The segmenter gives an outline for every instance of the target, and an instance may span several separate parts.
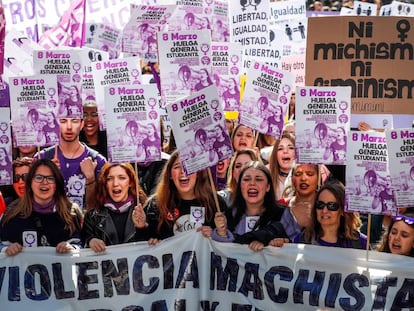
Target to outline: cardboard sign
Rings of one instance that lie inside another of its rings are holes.
[[[413,47],[414,33],[410,28],[414,21],[412,18],[392,17],[356,17],[344,16],[342,17],[310,18],[308,25],[307,57],[306,62],[306,85],[323,86],[351,86],[352,90],[351,95],[352,99],[351,112],[362,114],[410,114],[414,113],[413,96],[414,80],[412,74],[414,70],[414,59]]]

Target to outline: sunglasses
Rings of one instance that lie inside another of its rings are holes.
[[[334,202],[325,202],[327,203],[320,201],[316,201],[315,204],[316,209],[321,210],[323,210],[325,206],[326,206],[329,211],[338,211],[340,207],[340,205],[338,203]]]
[[[13,177],[13,183],[18,183],[20,179],[24,182],[26,182],[27,181],[28,173],[23,173],[25,174],[15,174]]]
[[[414,223],[414,218],[413,218],[406,216],[402,215],[398,215],[393,218],[394,222],[403,220],[407,225],[413,225]]]

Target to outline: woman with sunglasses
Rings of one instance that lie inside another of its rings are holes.
[[[305,229],[299,238],[294,242],[333,247],[351,248],[362,249],[366,249],[367,238],[358,231],[361,224],[358,214],[353,213],[344,212],[345,192],[344,186],[339,182],[327,182],[322,186],[317,195],[312,214],[311,225]]]
[[[414,257],[414,211],[405,212],[403,215],[400,214],[394,217],[389,225],[388,230],[384,233],[380,243],[375,250],[382,252],[390,253]]]
[[[33,159],[25,157],[26,158],[19,158],[13,161],[13,187],[14,193],[11,195],[5,198],[8,209],[15,208],[20,200],[23,196],[25,191],[27,178]]]
[[[80,245],[80,234],[82,214],[78,206],[70,201],[67,197],[65,192],[63,176],[55,163],[48,159],[42,159],[34,161],[27,175],[24,194],[15,208],[7,210],[2,219],[0,229],[0,237],[3,245],[6,245],[5,252],[8,256],[13,256],[21,252],[24,247],[51,246],[55,247],[57,253],[67,253],[79,247]]]

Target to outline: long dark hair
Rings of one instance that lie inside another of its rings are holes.
[[[248,169],[252,168],[257,169],[263,172],[266,177],[267,181],[269,185],[269,191],[265,194],[263,203],[264,211],[263,215],[267,215],[269,212],[274,213],[275,212],[279,214],[277,218],[281,217],[283,210],[280,205],[276,203],[275,194],[273,187],[272,180],[270,172],[264,164],[258,161],[253,161],[246,163],[240,173],[239,179],[237,184],[235,196],[231,206],[231,210],[236,211],[234,217],[232,217],[233,221],[229,225],[230,230],[234,229],[241,219],[247,208],[245,199],[243,198],[241,190],[241,181],[244,175]],[[259,224],[264,221],[259,220]]]
[[[16,208],[9,210],[4,216],[2,220],[3,225],[13,218],[19,215],[21,218],[27,218],[33,213],[33,192],[31,186],[33,179],[36,174],[37,170],[40,166],[45,166],[51,169],[53,177],[55,178],[55,185],[56,187],[54,197],[56,204],[56,211],[65,223],[65,229],[69,229],[72,234],[77,229],[78,229],[74,219],[80,217],[79,213],[80,211],[78,206],[74,206],[74,203],[71,202],[66,195],[64,178],[60,170],[52,160],[48,159],[39,159],[33,162],[28,173],[27,180],[25,184],[25,193],[16,207]]]

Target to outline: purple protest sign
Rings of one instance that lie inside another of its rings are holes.
[[[55,145],[59,143],[59,125],[57,122],[58,107],[57,77],[54,75],[34,75],[36,76],[10,78],[10,95],[12,99],[11,104],[11,113],[13,125],[14,147],[35,146],[41,147],[46,146]]]
[[[205,29],[212,30],[212,16],[214,9],[213,0],[176,0],[177,7],[171,17],[168,21],[168,31],[198,30]]]
[[[134,85],[141,84],[141,77],[142,77],[140,65],[140,59],[137,57],[127,57],[129,58],[115,59],[95,62],[92,67],[92,72],[94,81],[96,100],[98,105],[100,128],[106,129],[104,99],[104,87],[108,86],[127,85],[132,84]]]
[[[79,50],[54,50],[44,51],[34,51],[34,70],[36,74],[57,76],[58,88],[58,108],[57,117],[74,117],[83,118],[83,106],[81,94],[82,86],[82,78],[83,72],[82,59],[80,55],[81,51]]]
[[[176,102],[166,106],[169,117],[170,116],[172,127],[175,137],[180,137],[176,141],[185,174],[191,174],[203,169],[213,166],[222,160],[229,158],[233,155],[233,151],[230,139],[226,128],[224,114],[220,104],[220,100],[218,95],[216,86],[212,85],[197,92],[192,95],[180,99]]]
[[[238,111],[240,103],[240,80],[241,72],[239,69],[241,66],[242,48],[239,43],[219,42],[212,42],[212,74],[214,82],[217,87],[223,103],[223,109],[226,111]]]
[[[165,31],[167,26],[168,20],[171,16],[176,8],[176,5],[159,5],[155,6],[141,5],[137,5],[131,4],[131,17],[129,22],[124,28],[121,41],[122,43],[122,52],[132,53],[142,58],[147,62],[156,62],[158,57],[156,32]]]
[[[213,4],[212,29],[212,40],[215,42],[227,42],[230,40],[230,36],[229,17],[228,12],[229,10],[227,1],[219,0],[214,0]]]
[[[132,162],[147,163],[161,160],[160,118],[158,92],[157,87],[153,84],[149,85],[133,85],[110,87],[105,87],[104,92],[108,141],[108,160],[112,163]]]
[[[114,59],[119,57],[120,51],[121,30],[118,29],[110,25],[99,23],[87,23],[85,29],[86,27],[85,41],[84,46],[86,46],[103,52],[108,53],[110,59]]]
[[[10,117],[9,119],[10,113],[10,108],[1,107],[0,110],[0,185],[12,185],[12,147],[11,140]]]
[[[157,37],[159,52],[159,60],[161,71],[161,95],[164,104],[175,102],[178,98],[187,96],[204,88],[213,84],[211,77],[211,35],[209,30],[189,30],[188,31],[168,32],[157,33]]]
[[[298,162],[303,163],[327,164],[344,165],[346,161],[347,139],[347,134],[350,128],[351,92],[351,87],[301,87],[296,89],[296,107],[295,111],[296,121],[301,126],[296,128],[296,143]]]
[[[392,182],[392,186],[394,193],[397,207],[401,207],[414,206],[414,132],[414,128],[407,128],[403,129],[395,129],[386,131],[387,147],[389,159],[389,168]]]
[[[350,131],[347,140],[348,144],[347,149],[346,190],[346,202],[345,211],[375,214],[382,214],[391,215],[396,213],[396,205],[392,189],[391,178],[388,167],[388,160],[386,136],[384,132],[368,132]]]
[[[287,112],[288,107],[294,81],[294,77],[291,73],[280,70],[272,66],[258,62],[254,62],[252,66],[248,69],[247,78],[244,95],[240,108],[239,117],[239,123],[245,125],[262,133],[276,137],[281,135],[284,122],[284,118]]]

